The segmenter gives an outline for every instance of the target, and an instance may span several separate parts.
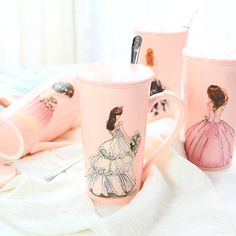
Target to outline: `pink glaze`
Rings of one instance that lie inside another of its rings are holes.
[[[233,152],[234,135],[234,131],[227,123],[222,120],[217,120],[215,119],[211,121],[209,118],[207,118],[195,124],[187,130],[186,134],[186,138],[185,147],[186,153],[193,163],[203,168],[209,167],[216,168],[221,168],[230,164]]]
[[[235,78],[236,70],[236,65],[235,61],[210,59],[195,57],[186,50],[184,52],[184,67],[185,89],[186,110],[185,133],[185,149],[188,159],[203,170],[219,170],[227,168],[231,164],[234,147],[236,122],[233,114],[236,114],[236,102],[234,93],[235,93],[236,82]]]
[[[7,159],[18,159],[22,157],[26,154],[61,146],[65,146],[65,142],[59,143],[48,143],[71,128],[79,125],[79,110],[78,89],[77,82],[74,77],[66,77],[62,78],[56,79],[47,83],[15,102],[0,113],[0,157]]]
[[[136,28],[135,33],[143,37],[142,46],[140,52],[139,62],[142,64],[147,65],[151,66],[153,70],[155,74],[155,79],[160,80],[164,87],[173,91],[180,96],[182,91],[181,68],[182,70],[182,49],[186,46],[188,34],[188,29],[183,27],[182,28],[172,29],[168,30],[162,29],[156,25],[147,25]],[[152,52],[153,62],[150,64],[148,60],[148,55],[151,49]]]
[[[153,78],[153,71],[149,68],[143,65],[105,64],[96,63],[88,66],[78,74],[80,101],[80,106],[81,124],[85,161],[87,172],[86,176],[87,180],[89,197],[96,202],[107,204],[125,204],[129,202],[140,189],[143,182],[151,166],[155,161],[160,151],[168,145],[173,139],[177,135],[183,121],[183,106],[181,101],[169,92],[160,93],[150,98],[149,95],[150,85]],[[161,99],[168,99],[176,103],[180,111],[177,124],[172,134],[155,151],[144,164],[143,160],[147,119],[147,115],[155,103]]]

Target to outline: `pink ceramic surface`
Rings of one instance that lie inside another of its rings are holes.
[[[170,31],[161,30],[158,26],[152,25],[148,25],[142,27],[136,28],[136,34],[140,35],[143,39],[139,59],[139,63],[150,66],[153,70],[155,74],[155,78],[161,81],[162,84],[169,89],[170,89],[180,96],[182,92],[182,82],[181,78],[182,60],[182,50],[186,45],[188,33],[188,29],[183,27],[178,30],[178,29]]]
[[[67,142],[57,143],[49,142],[71,128],[77,126],[79,122],[78,112],[79,108],[78,93],[77,81],[72,77],[67,77],[51,81],[15,102],[0,113],[0,157],[7,159],[16,159],[20,158],[26,154],[35,152],[51,148],[54,148],[68,144]]]
[[[154,163],[155,159],[162,148],[166,147],[178,133],[182,123],[183,106],[180,100],[170,93],[166,91],[149,98],[150,85],[154,75],[151,69],[142,65],[132,65],[92,64],[83,69],[78,75],[79,87],[82,137],[84,148],[85,162],[87,171],[86,175],[88,187],[88,193],[91,199],[97,202],[108,204],[124,204],[129,202],[140,189],[142,182],[145,178],[151,165]],[[179,113],[178,121],[174,131],[153,154],[143,165],[143,158],[145,143],[145,135],[147,120],[147,114],[155,103],[161,99],[169,99],[178,104]]]
[[[227,60],[227,61],[212,59],[200,58],[189,55],[187,50],[184,51],[184,67],[185,89],[186,112],[185,131],[186,136],[185,143],[185,149],[188,159],[196,165],[205,170],[214,170],[223,169],[230,166],[233,154],[236,122],[234,115],[236,112],[236,98],[235,94],[236,80],[236,61]]]

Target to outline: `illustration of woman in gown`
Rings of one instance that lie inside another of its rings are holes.
[[[163,92],[165,89],[162,84],[160,80],[156,78],[151,82],[150,95],[151,96],[157,93]],[[154,67],[155,66],[157,67],[154,62],[155,60],[154,53],[153,49],[149,48],[148,48],[146,52],[146,65],[150,67],[154,72],[156,75]],[[160,113],[160,109],[163,109],[161,110],[166,111],[166,107],[168,104],[167,100],[165,99],[166,100],[162,100],[154,105],[151,111],[151,112],[154,116],[159,114]],[[161,108],[160,107],[161,105]]]
[[[112,137],[107,141],[103,142],[99,147],[96,155],[90,157],[90,163],[91,167],[88,171],[87,178],[89,188],[91,192],[95,195],[102,197],[120,197],[125,196],[130,193],[136,184],[136,182],[132,167],[132,163],[134,158],[135,158],[140,141],[141,140],[140,133],[136,131],[131,138],[127,136],[124,130],[123,126],[123,122],[119,120],[119,119],[123,112],[123,107],[114,107],[110,112],[109,118],[106,125],[107,130],[109,131]]]
[[[23,120],[29,124],[35,124],[31,126],[38,127],[37,131],[38,130],[41,130],[45,128],[50,121],[53,115],[53,113],[56,109],[58,103],[58,99],[63,98],[69,98],[73,97],[74,92],[74,88],[73,87],[70,83],[62,81],[53,84],[50,89],[49,89],[45,91],[41,94],[37,96],[29,103],[22,108],[20,113],[18,114],[16,118],[18,119],[22,119]]]
[[[210,85],[207,90],[207,93],[210,101],[207,103],[209,114],[205,119],[195,124],[187,130],[186,134],[186,138],[185,147],[186,154],[189,160],[198,166],[204,169],[220,169],[228,166],[231,162],[232,154],[233,154],[234,136],[235,133],[233,128],[229,126],[226,122],[220,119],[222,113],[228,101],[228,96],[225,90],[216,85]]]

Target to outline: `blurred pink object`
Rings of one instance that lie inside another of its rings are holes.
[[[82,136],[87,174],[88,193],[90,198],[96,202],[108,204],[125,204],[129,202],[140,189],[143,182],[151,166],[155,161],[161,150],[170,144],[179,131],[183,121],[183,105],[180,99],[166,91],[153,96],[149,98],[150,85],[154,75],[151,69],[143,65],[115,64],[90,64],[78,73],[80,101],[80,108]],[[145,143],[145,134],[147,122],[147,114],[156,102],[162,99],[168,99],[176,103],[178,107],[178,117],[175,129],[162,144],[154,152],[143,166],[143,159]]]
[[[135,33],[141,36],[143,40],[140,52],[139,63],[146,65],[152,68],[155,74],[155,79],[160,80],[162,84],[166,88],[171,90],[179,96],[181,95],[183,86],[181,78],[182,60],[182,50],[186,45],[188,34],[188,28],[184,27],[177,29],[161,29],[160,26],[154,25],[147,25],[140,27],[136,28]]]
[[[184,67],[185,89],[186,113],[185,131],[186,131],[185,149],[188,159],[196,165],[205,170],[219,170],[228,167],[231,163],[233,154],[236,122],[234,116],[231,114],[236,114],[236,104],[235,95],[236,82],[235,78],[236,70],[236,61],[230,60],[222,60],[194,57],[185,50],[184,55]]]
[[[71,142],[51,142],[51,141],[71,128],[79,125],[79,103],[77,81],[72,77],[64,77],[47,83],[21,98],[0,113],[0,157],[11,160],[22,158],[25,154],[62,146],[69,144]]]

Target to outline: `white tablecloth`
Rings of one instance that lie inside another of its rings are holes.
[[[123,221],[127,218],[117,209],[95,206],[98,215],[94,214],[93,204],[88,200],[85,210],[90,206],[91,213],[100,219],[99,216],[112,215],[104,223],[107,227],[112,226],[112,220],[117,220],[118,230],[114,227],[109,230],[115,235],[158,235],[162,236],[191,235],[213,236],[218,235],[235,235],[236,225],[236,190],[235,186],[236,174],[236,168],[235,153],[232,165],[229,169],[217,172],[203,172],[185,159],[181,141],[177,138],[172,146],[175,151],[167,150],[161,154],[157,162],[158,169],[154,170],[143,190],[139,193],[134,202],[124,209],[131,218],[130,231],[125,231],[128,223]],[[81,173],[84,165],[79,165],[58,177],[55,181],[45,186],[41,180],[42,177],[57,166],[76,158],[81,154],[81,145],[40,153],[21,160],[14,163],[24,175],[11,182],[9,191],[0,192],[0,234],[6,236],[18,236],[23,235],[32,236],[45,234],[50,235],[70,235],[64,232],[73,232],[73,235],[91,235],[91,232],[75,230],[85,226],[79,210],[81,206],[70,202],[71,198],[80,198],[84,188]],[[43,69],[24,67],[0,67],[2,89],[0,95],[4,92],[9,91],[26,92],[30,90],[49,76],[73,73],[77,71],[77,65],[68,65],[70,66]],[[164,138],[172,125],[170,121],[164,120],[156,124],[157,128],[148,130]],[[55,209],[47,213],[38,209],[41,203],[35,200],[40,200],[47,205],[50,195]],[[60,216],[54,215],[61,206],[68,214],[68,230],[64,227]],[[71,131],[66,134],[62,138],[76,140],[80,138],[78,132]],[[24,203],[29,205],[38,202],[32,210],[32,221],[31,221]],[[147,144],[149,148],[158,145],[158,141],[149,137]],[[6,207],[10,200],[18,211],[18,215],[14,215],[14,209]],[[66,188],[73,189],[69,195],[65,195],[64,200],[59,197],[65,193]],[[56,220],[53,225],[51,220],[38,219],[45,214],[45,218],[50,216]],[[70,224],[73,217],[78,220]],[[40,229],[42,221],[46,226]],[[75,208],[70,213],[70,205]],[[150,192],[155,197],[150,199]],[[36,81],[34,85],[28,82]],[[151,202],[143,201],[148,198]],[[57,193],[54,188],[59,189]],[[25,190],[29,191],[27,196]],[[24,198],[18,196],[23,194]],[[147,231],[142,232],[143,228]],[[18,79],[20,74],[21,80]]]
[[[81,155],[81,145],[76,145],[41,153],[19,160],[15,164],[24,175],[20,176],[7,185],[6,189],[0,193],[0,219],[1,234],[8,236],[26,235],[30,236],[35,235],[120,235],[160,236],[185,235],[198,235],[207,236],[224,235],[231,236],[235,235],[233,225],[236,226],[235,217],[236,208],[232,201],[236,198],[235,191],[231,186],[234,178],[233,171],[234,166],[223,172],[209,173],[222,199],[222,202],[208,178],[205,174],[179,154],[183,151],[181,142],[177,139],[172,146],[177,151],[165,150],[158,159],[157,168],[153,169],[143,188],[129,205],[121,208],[95,205],[86,197],[83,167],[83,162],[49,183],[45,183],[41,178],[52,169]],[[147,140],[147,152],[159,144],[159,137],[167,134],[173,124],[168,120],[163,120],[149,126]],[[65,134],[63,138],[71,140],[80,140],[79,129]]]
[[[212,182],[224,205],[231,219],[235,229],[236,229],[236,151],[234,154],[234,158],[231,167],[225,170],[224,170],[217,172],[205,172]]]

